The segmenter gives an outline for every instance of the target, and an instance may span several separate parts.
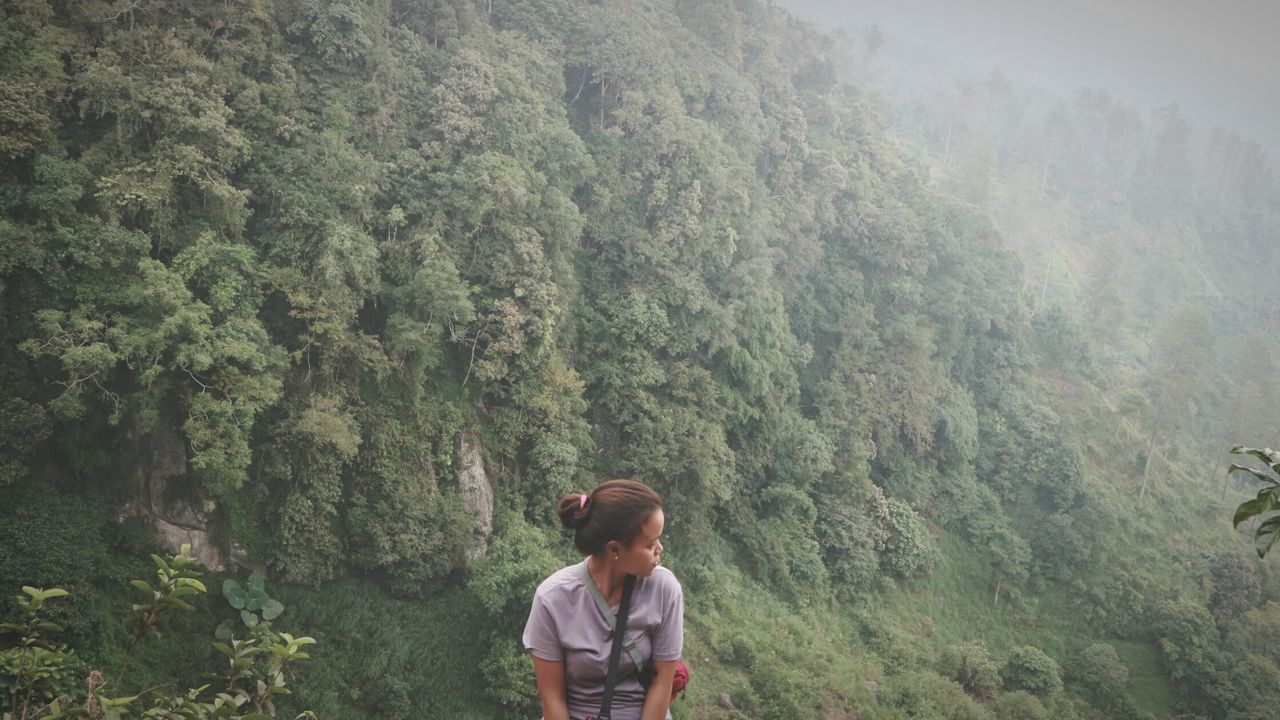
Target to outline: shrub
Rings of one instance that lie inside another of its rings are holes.
[[[919,671],[902,674],[894,681],[883,697],[883,702],[902,710],[908,718],[931,718],[941,720],[991,720],[992,715],[987,709],[967,696],[959,684],[928,671]]]
[[[166,618],[175,611],[191,611],[195,609],[187,600],[207,592],[189,554],[190,546],[184,546],[179,554],[167,558],[151,555],[156,568],[155,581],[135,579],[129,583],[140,595],[125,623],[134,630],[126,652],[125,665],[108,675],[96,670],[86,674],[73,649],[54,640],[64,629],[44,617],[49,602],[70,595],[61,588],[42,589],[24,585],[17,602],[24,618],[17,624],[0,624],[0,634],[13,637],[7,649],[0,653],[0,685],[8,704],[5,720],[31,720],[48,715],[117,720],[128,706],[151,704],[144,717],[223,718],[227,720],[259,720],[276,716],[275,698],[289,693],[285,675],[292,663],[310,657],[301,649],[316,642],[310,638],[271,631],[269,621],[256,621],[251,637],[213,643],[213,647],[229,659],[216,691],[207,692],[212,683],[188,690],[157,686],[130,697],[108,697],[103,690],[119,693],[131,653],[148,634],[158,636],[167,628]],[[309,710],[297,717],[315,717]]]
[[[1044,697],[1062,689],[1062,678],[1059,663],[1038,648],[1028,645],[1013,648],[1010,652],[1001,673],[1006,689],[1013,690],[1023,690]]]
[[[751,685],[758,700],[761,717],[765,720],[798,720],[818,717],[817,700],[822,694],[817,678],[811,673],[791,662],[786,661],[771,654],[760,653],[756,660],[751,676]]]
[[[939,554],[934,541],[921,517],[907,504],[891,497],[888,501],[889,513],[887,524],[890,532],[880,559],[882,571],[900,579],[906,579],[926,575],[938,562]]]
[[[939,664],[941,674],[959,683],[968,694],[980,699],[993,698],[997,693],[1001,684],[999,664],[989,656],[988,650],[980,640],[968,643],[948,646],[943,650]]]
[[[1019,690],[1002,695],[999,702],[999,716],[1001,720],[1049,720],[1052,716],[1037,697],[1025,691]]]
[[[1078,654],[1070,666],[1070,676],[1089,691],[1100,704],[1110,703],[1122,697],[1128,685],[1129,671],[1120,659],[1114,647],[1106,643],[1098,642],[1090,645]]]

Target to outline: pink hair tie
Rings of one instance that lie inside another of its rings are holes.
[[[589,495],[585,494],[581,494],[579,501],[579,506],[580,510],[585,509],[586,506],[589,499]]]

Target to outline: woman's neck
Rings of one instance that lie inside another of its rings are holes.
[[[588,572],[602,595],[610,605],[618,604],[621,599],[622,587],[626,575],[618,565],[599,556],[594,555],[588,557]]]

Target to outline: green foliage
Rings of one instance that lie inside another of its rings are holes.
[[[1274,688],[1280,680],[1280,668],[1268,657],[1252,653],[1246,653],[1232,664],[1229,672],[1223,673],[1216,691],[1225,706],[1225,717],[1233,719],[1237,718],[1264,717],[1275,710]]]
[[[1184,696],[1197,703],[1204,702],[1217,676],[1221,660],[1218,647],[1220,636],[1213,618],[1207,609],[1199,604],[1186,599],[1166,599],[1158,602],[1152,611],[1155,633],[1171,678],[1180,683]]]
[[[62,627],[43,618],[40,613],[46,601],[68,596],[68,592],[60,588],[44,589],[24,586],[16,601],[23,616],[20,624],[0,623],[0,634],[13,636],[0,653],[0,688],[3,692],[5,716],[24,720],[38,716],[43,708],[60,695],[74,688],[76,674],[80,669],[72,652],[63,645],[55,643],[52,638],[63,631]]]
[[[814,531],[817,510],[810,498],[797,488],[782,485],[768,488],[759,494],[757,517],[743,517],[737,526],[742,535],[740,543],[749,554],[750,565],[761,581],[776,588],[786,596],[802,602],[808,602],[827,595],[828,578]]]
[[[1255,546],[1259,557],[1264,557],[1280,536],[1280,515],[1269,514],[1276,510],[1280,510],[1280,454],[1270,451],[1238,446],[1231,449],[1232,454],[1251,455],[1266,464],[1268,470],[1258,470],[1234,463],[1229,466],[1229,472],[1248,474],[1264,483],[1264,487],[1258,491],[1256,498],[1240,504],[1233,517],[1233,525],[1238,528],[1241,523],[1254,517],[1265,516],[1255,532]]]
[[[938,562],[939,554],[934,540],[921,517],[906,503],[890,498],[888,502],[888,515],[886,524],[888,532],[881,560],[881,569],[896,578],[907,579],[924,575]]]
[[[1048,720],[1055,717],[1044,705],[1038,697],[1024,690],[1020,690],[1002,694],[999,700],[999,708],[998,715],[1001,720]]]
[[[1269,600],[1260,607],[1250,609],[1238,618],[1226,625],[1226,644],[1230,647],[1243,651],[1270,657],[1276,659],[1275,648],[1280,647],[1275,644],[1280,638],[1280,604]]]
[[[406,714],[478,720],[502,716],[486,695],[488,686],[480,668],[489,649],[488,634],[494,631],[491,619],[478,602],[460,583],[446,583],[427,596],[409,601],[390,595],[384,587],[364,579],[345,578],[326,583],[321,590],[281,584],[274,592],[288,608],[290,623],[308,627],[308,632],[320,640],[305,671],[291,681],[297,707],[325,708],[325,714],[352,717],[402,717]],[[518,643],[518,629],[506,627],[502,639],[511,646]],[[531,672],[520,678],[523,687],[532,686]]]
[[[880,489],[873,486],[870,501],[859,505],[849,499],[833,497],[824,492],[814,501],[816,514],[814,528],[828,573],[834,584],[854,590],[868,590],[872,585],[880,564],[877,552],[887,538],[887,530],[882,526],[888,515],[887,501]]]
[[[1011,649],[1005,661],[1001,674],[1005,687],[1011,690],[1023,690],[1042,697],[1050,695],[1062,689],[1063,684],[1060,666],[1056,661],[1037,647],[1025,645]]]
[[[73,642],[82,643],[116,620],[114,611],[109,620],[104,600],[96,589],[109,563],[107,540],[103,531],[102,499],[56,492],[39,492],[34,487],[20,486],[0,490],[0,504],[7,508],[0,516],[0,580],[8,586],[62,587],[72,594],[70,601],[45,610],[52,613],[52,620],[65,627]]]
[[[1211,570],[1212,592],[1209,599],[1209,608],[1220,625],[1260,604],[1262,598],[1261,585],[1255,565],[1241,558],[1236,552],[1220,552],[1214,557]]]
[[[1129,670],[1121,661],[1114,647],[1106,643],[1099,642],[1091,644],[1078,653],[1070,664],[1068,677],[1082,685],[1091,695],[1096,704],[1104,708],[1117,707],[1122,701],[1128,688],[1129,680]]]
[[[979,440],[978,419],[971,394],[963,388],[951,388],[942,398],[935,410],[936,442],[945,467],[958,468],[972,462],[977,455]]]
[[[252,573],[249,578],[246,587],[230,577],[223,581],[222,594],[233,609],[239,611],[238,616],[227,620],[220,624],[215,632],[215,636],[224,642],[232,640],[238,620],[240,625],[250,630],[264,624],[269,628],[269,623],[277,618],[285,609],[283,604],[278,600],[269,596],[265,590],[265,580],[260,574]]]
[[[1080,582],[1073,584],[1078,592],[1077,603],[1082,614],[1090,624],[1102,628],[1107,632],[1118,637],[1133,637],[1149,626],[1148,610],[1146,596],[1153,591],[1153,582],[1144,575],[1121,571],[1109,571],[1093,577],[1089,583]]]
[[[5,399],[0,407],[0,455],[0,488],[26,478],[29,471],[30,456],[49,435],[48,419],[44,409],[21,398],[11,397]]]
[[[130,585],[141,594],[141,601],[132,605],[133,614],[126,620],[126,624],[136,628],[138,638],[148,631],[157,636],[167,629],[161,620],[173,610],[194,611],[195,607],[185,599],[208,592],[203,583],[197,579],[203,574],[195,570],[195,562],[190,555],[190,544],[183,546],[180,553],[168,559],[152,553],[151,558],[156,567],[156,579],[154,583],[139,579],[130,580]]]
[[[772,720],[782,720],[786,718],[817,718],[818,699],[821,694],[815,677],[781,658],[770,654],[760,654],[752,659],[752,688],[760,717]]]
[[[539,582],[564,563],[552,551],[549,535],[514,516],[495,518],[498,531],[491,541],[488,554],[468,566],[466,586],[473,602],[483,609],[488,620],[489,631],[486,635],[488,650],[481,664],[486,697],[503,709],[504,717],[523,717],[537,712],[537,695],[526,657],[515,639],[528,612],[527,607]]]
[[[468,569],[467,587],[486,610],[495,616],[507,618],[519,617],[518,613],[507,612],[526,606],[538,584],[552,572],[562,566],[563,557],[553,552],[554,545],[548,533],[515,516],[494,519],[498,529],[485,556],[470,565]]]
[[[966,694],[959,684],[929,671],[914,671],[897,677],[884,696],[883,702],[901,709],[907,718],[941,718],[947,720],[990,720],[993,716],[991,712]]]
[[[1000,664],[991,658],[985,645],[979,641],[944,647],[939,660],[939,673],[960,684],[968,694],[980,700],[990,699],[996,696],[1001,686]]]
[[[290,694],[285,675],[291,664],[310,657],[302,648],[316,643],[315,639],[266,630],[254,638],[213,643],[214,648],[229,658],[222,690],[205,697],[209,684],[187,691],[158,686],[129,697],[108,697],[102,689],[124,679],[128,664],[111,677],[96,669],[87,673],[73,651],[49,638],[64,631],[61,626],[40,618],[45,602],[70,594],[61,588],[40,589],[27,586],[17,600],[25,622],[0,625],[0,633],[18,636],[13,646],[0,652],[1,686],[5,689],[10,710],[4,714],[17,720],[33,720],[38,717],[76,717],[118,720],[129,717],[148,718],[186,717],[255,720],[276,717],[275,698]],[[137,578],[129,583],[147,598],[135,604],[128,620],[138,631],[127,651],[126,662],[145,630],[160,635],[162,616],[175,609],[195,610],[185,599],[206,592],[194,569],[189,546],[184,546],[178,554],[166,557],[151,555],[157,577],[155,584]],[[242,604],[266,607],[259,583],[246,594],[237,587],[229,594]],[[309,710],[297,717],[314,717]]]

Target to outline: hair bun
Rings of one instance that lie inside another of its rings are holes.
[[[572,493],[561,498],[557,504],[557,513],[563,526],[568,529],[579,529],[587,524],[592,507],[591,500],[591,495],[584,493]]]

